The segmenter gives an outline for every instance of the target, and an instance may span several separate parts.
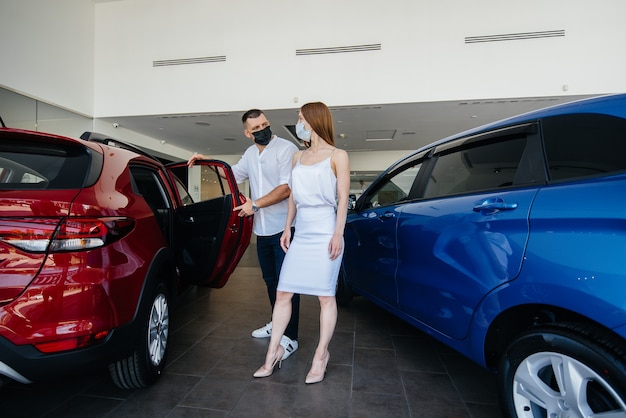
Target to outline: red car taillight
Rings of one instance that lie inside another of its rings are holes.
[[[33,344],[40,351],[44,353],[53,353],[87,347],[102,342],[108,334],[108,331],[103,331],[97,334],[71,338],[48,342]]]
[[[0,220],[0,240],[6,243],[28,252],[45,252],[49,249],[50,253],[87,250],[103,246],[118,240],[132,230],[134,223],[133,219],[122,217],[105,217],[103,218],[66,218],[60,222],[56,219],[36,219]]]

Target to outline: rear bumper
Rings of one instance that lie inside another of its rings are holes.
[[[112,361],[129,356],[138,344],[139,324],[131,323],[112,331],[104,341],[96,345],[86,348],[56,353],[42,353],[31,345],[15,345],[5,338],[0,336],[0,374],[22,383],[29,383],[56,378],[103,367]]]

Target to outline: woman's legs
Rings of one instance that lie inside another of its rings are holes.
[[[278,291],[276,293],[276,299],[272,316],[272,329],[270,341],[264,365],[259,369],[255,375],[263,370],[267,372],[272,370],[277,360],[277,352],[280,347],[280,340],[283,335],[291,317],[292,305],[291,301],[294,293]]]
[[[320,338],[312,361],[312,365],[306,379],[306,383],[316,383],[323,380],[327,365],[330,355],[328,351],[328,347],[334,333],[337,319],[337,308],[335,296],[319,296],[320,306]]]
[[[320,336],[315,355],[317,357],[325,356],[326,353],[334,332],[337,320],[337,306],[335,296],[319,296],[320,306]]]

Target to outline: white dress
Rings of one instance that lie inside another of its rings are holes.
[[[334,260],[330,259],[329,244],[336,225],[337,193],[337,180],[331,166],[331,154],[328,158],[313,165],[304,165],[298,160],[292,171],[291,190],[296,207],[295,228],[293,239],[286,254],[279,277],[278,290],[293,293],[322,296],[335,296],[337,280],[343,254],[343,245],[341,255]]]

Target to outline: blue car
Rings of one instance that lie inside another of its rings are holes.
[[[626,93],[587,99],[528,113],[451,136],[415,151],[383,172],[360,197],[349,212],[345,233],[345,254],[337,292],[339,304],[348,304],[353,295],[363,296],[488,369],[498,372],[501,406],[506,417],[582,417],[602,415],[626,417],[626,187]]]

